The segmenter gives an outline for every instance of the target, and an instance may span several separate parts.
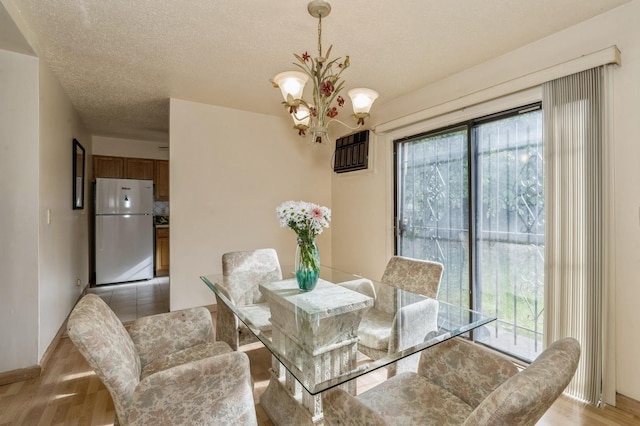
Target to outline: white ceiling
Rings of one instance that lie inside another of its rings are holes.
[[[49,63],[91,134],[137,139],[168,140],[168,98],[172,97],[273,115],[284,114],[279,90],[272,88],[269,79],[279,72],[293,69],[293,52],[316,54],[317,21],[307,14],[307,0],[1,0],[39,56]],[[379,104],[578,23],[625,3],[630,0],[398,0],[333,0],[331,15],[323,20],[323,48],[333,44],[333,56],[350,56],[351,66],[343,75],[346,89],[357,86],[372,87],[380,93]],[[17,35],[5,10],[0,6],[0,48],[28,53]]]

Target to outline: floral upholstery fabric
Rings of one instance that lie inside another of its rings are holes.
[[[376,410],[385,420],[389,425],[400,425],[416,424],[423,425],[459,425],[472,412],[473,408],[440,387],[425,380],[416,373],[405,372],[397,375],[378,386],[360,395],[359,400],[371,408]]]
[[[248,361],[245,354],[230,358],[231,350],[225,343],[213,341],[211,316],[206,309],[197,308],[139,319],[131,326],[133,338],[104,301],[94,294],[88,294],[80,300],[70,315],[67,328],[70,337],[111,394],[116,410],[115,424],[209,424],[232,423],[241,416],[247,419],[246,425],[256,424]],[[145,355],[145,364],[140,361],[139,352]]]
[[[482,402],[469,417],[464,424],[469,425],[507,424],[511,426],[518,426],[535,425],[566,387],[571,380],[576,370],[580,356],[580,346],[577,340],[569,337],[555,342],[539,355],[537,359],[525,369],[505,382]]]
[[[248,318],[251,323],[261,330],[269,330],[272,326],[270,320],[271,312],[267,303],[259,303],[261,304],[248,305],[237,308]]]
[[[143,366],[151,361],[193,346],[214,341],[213,329],[210,312],[202,307],[139,318],[129,327],[129,333],[134,343]]]
[[[381,280],[383,283],[415,293],[421,294],[433,299],[437,298],[441,278],[443,270],[443,265],[437,262],[407,258],[398,256],[394,256],[388,262]]]
[[[216,328],[216,338],[217,340],[227,343],[232,350],[237,350],[242,343],[238,340],[240,339],[239,332],[240,322],[230,309],[225,304],[218,301],[217,305]],[[250,332],[247,329],[245,335]]]
[[[363,317],[358,328],[358,335],[360,339],[358,344],[359,350],[363,347],[376,349],[381,351],[385,354],[388,353],[391,330],[394,318],[394,314],[381,311],[372,307]]]
[[[141,364],[134,344],[122,323],[104,301],[99,297],[93,294],[88,294],[80,300],[70,315],[67,326],[68,335],[111,394],[117,414],[122,425],[127,423],[121,420],[131,406],[133,393],[139,382],[141,371]]]
[[[340,389],[331,389],[323,394],[324,415],[328,425],[407,425],[411,424],[430,425],[504,425],[515,426],[534,425],[563,391],[575,373],[580,354],[580,345],[575,339],[567,338],[556,342],[549,347],[527,368],[520,372],[505,358],[481,347],[456,339],[444,342],[422,352],[418,374],[407,372],[398,375],[356,397],[352,396]]]
[[[222,257],[222,269],[224,275],[230,275],[237,272],[251,272],[258,273],[257,277],[260,277],[259,273],[273,273],[276,269],[280,275],[278,279],[282,278],[277,252],[273,249],[262,249],[224,253]],[[257,279],[256,282],[246,283],[248,291],[245,292],[246,296],[241,303],[234,298],[237,304],[246,304],[246,305],[266,302],[258,287],[260,283]]]
[[[374,285],[371,280],[364,278],[360,278],[352,280],[348,281],[345,281],[338,283],[339,286],[344,287],[370,297],[375,300],[376,294]]]
[[[451,339],[426,350],[422,353],[418,370],[419,374],[431,382],[443,388],[459,398],[472,407],[478,406],[486,397],[490,393],[511,377],[517,374],[518,370],[514,363],[506,358],[477,345],[458,339]]]
[[[141,381],[133,398],[129,422],[134,425],[257,425],[252,392],[249,361],[246,353],[232,352],[168,369],[150,376]]]
[[[282,274],[277,253],[274,249],[269,248],[247,251],[241,251],[224,253],[222,257],[222,265],[223,275],[229,276],[237,273],[239,278],[225,296],[239,306],[256,306],[252,311],[249,307],[247,311],[251,318],[257,320],[263,331],[267,331],[271,328],[268,319],[270,315],[268,306],[259,288],[260,283],[266,280],[282,280]],[[233,350],[237,350],[239,346],[257,341],[256,337],[240,322],[229,308],[223,303],[218,303],[216,323],[216,333],[217,339],[227,343]]]
[[[405,372],[399,374],[358,396],[355,400],[369,409],[369,411],[360,410],[363,417],[356,422],[351,418],[343,424],[367,424],[372,412],[382,419],[384,425],[431,425],[438,426],[462,424],[467,416],[472,412],[473,408],[441,388],[425,380],[415,373]],[[327,392],[327,396],[323,396],[323,403],[325,418],[332,419],[339,417],[339,421],[328,421],[328,425],[341,424],[342,418],[354,417],[353,397],[343,391],[332,390]],[[342,402],[330,404],[331,398],[340,400]],[[333,412],[337,405],[340,409],[340,413]],[[373,417],[374,422],[378,419]]]
[[[389,260],[381,280],[384,285],[378,286],[375,290],[376,298],[373,306],[363,317],[358,330],[359,343],[357,350],[374,359],[379,359],[391,352],[414,345],[424,340],[426,332],[437,329],[438,304],[436,300],[421,301],[413,306],[404,299],[402,305],[406,305],[399,309],[400,303],[397,289],[405,290],[436,299],[444,266],[440,263],[394,256]],[[414,356],[409,359],[402,360],[388,369],[389,377],[393,376],[397,371],[415,371],[419,360],[419,356]],[[403,323],[419,321],[425,322],[418,327],[403,327],[404,335],[400,335],[398,325]]]
[[[389,353],[397,352],[419,344],[424,342],[427,334],[438,329],[437,321],[439,305],[437,300],[431,299],[425,299],[400,308],[396,313],[391,328],[392,332],[389,341]],[[420,358],[420,354],[416,353],[400,360],[388,366],[388,377],[393,377],[397,372],[410,371],[416,373]]]
[[[388,424],[379,414],[340,388],[336,388],[322,393],[322,400],[324,409],[323,413],[326,426],[327,425],[372,426],[384,426]]]
[[[142,368],[141,379],[161,371],[180,365],[189,363],[210,357],[213,357],[230,351],[229,346],[223,342],[208,342],[197,345],[172,353],[160,357],[149,362]]]

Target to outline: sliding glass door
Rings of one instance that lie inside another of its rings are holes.
[[[395,143],[396,166],[395,202],[396,224],[396,253],[403,256],[440,261],[446,266],[438,295],[440,299],[497,316],[498,320],[475,334],[474,339],[525,360],[533,360],[541,349],[542,335],[544,252],[544,204],[542,150],[542,114],[538,104],[461,124],[457,126],[399,140]]]

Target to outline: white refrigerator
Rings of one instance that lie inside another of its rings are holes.
[[[114,179],[96,178],[95,207],[95,255],[96,285],[143,280],[153,278],[153,180]]]

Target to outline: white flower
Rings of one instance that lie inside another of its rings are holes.
[[[281,227],[288,227],[295,231],[299,238],[305,242],[310,242],[323,231],[323,228],[329,227],[329,223],[331,219],[331,210],[326,207],[303,201],[285,201],[277,207],[276,211]]]

